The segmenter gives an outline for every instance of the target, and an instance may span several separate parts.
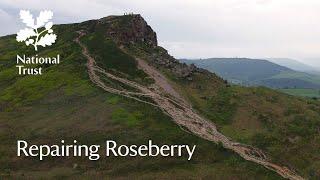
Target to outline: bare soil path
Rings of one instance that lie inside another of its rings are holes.
[[[78,32],[79,36],[74,40],[82,47],[82,54],[88,59],[87,66],[89,76],[92,82],[106,91],[115,94],[127,97],[145,103],[152,105],[159,108],[166,114],[171,117],[175,123],[185,130],[204,139],[217,143],[221,143],[224,148],[231,150],[238,154],[246,160],[259,164],[277,173],[286,179],[299,180],[305,179],[286,167],[274,164],[275,163],[270,162],[266,155],[260,150],[251,146],[234,142],[219,132],[213,122],[206,119],[197,114],[191,107],[191,105],[178,94],[162,74],[142,60],[141,59],[137,59],[140,68],[146,72],[151,77],[155,79],[155,83],[150,87],[146,87],[132,81],[117,76],[97,66],[93,57],[89,53],[87,47],[80,42],[80,38],[86,34],[83,32]],[[100,78],[101,75],[124,84],[139,91],[137,92],[133,92],[125,90],[120,90],[107,86]],[[149,102],[145,100],[141,99],[141,97],[150,97],[154,102]]]

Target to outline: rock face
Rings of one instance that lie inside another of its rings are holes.
[[[132,30],[133,31],[129,32],[129,38],[131,33],[132,37],[131,35],[132,39],[133,37],[132,41],[140,41],[148,43],[150,45],[157,46],[158,44],[157,40],[157,36],[156,34],[143,18],[139,15],[135,15],[132,19]]]
[[[102,24],[107,23],[109,24],[109,28],[107,28],[107,33],[118,43],[122,44],[126,44],[131,43],[131,44],[140,43],[146,43],[151,46],[155,46],[154,47],[158,45],[157,39],[157,35],[156,34],[143,18],[141,15],[137,14],[131,14],[133,15],[117,16],[110,16],[99,20],[98,23]]]
[[[143,18],[141,15],[131,14],[133,15],[115,16],[111,16],[103,18],[97,21],[97,26],[102,25],[107,27],[106,30],[107,35],[113,39],[117,43],[122,46],[126,46],[134,44],[147,45],[148,49],[153,52],[149,58],[154,66],[161,66],[171,71],[176,77],[185,79],[192,80],[192,74],[196,72],[211,74],[207,71],[203,69],[198,68],[194,65],[188,65],[184,63],[181,63],[173,57],[163,48],[158,46],[157,37],[156,33],[152,29]]]
[[[205,72],[201,69],[197,68],[194,64],[188,65],[184,63],[181,63],[173,57],[169,55],[165,49],[158,47],[158,53],[154,53],[150,59],[157,65],[160,66],[162,66],[169,70],[177,76],[175,77],[191,80],[193,79],[191,77],[194,72]]]

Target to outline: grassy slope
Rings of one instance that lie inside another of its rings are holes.
[[[283,72],[274,76],[270,77],[276,79],[281,78],[298,79],[300,79],[311,83],[320,84],[320,76],[315,75],[311,74],[308,74],[303,72],[299,72],[295,71],[296,72]]]
[[[180,92],[193,103],[194,108],[209,119],[215,122],[223,133],[237,141],[253,145],[262,149],[269,154],[273,161],[297,170],[302,176],[314,179],[320,179],[320,163],[316,160],[319,158],[320,136],[320,102],[315,100],[300,98],[288,95],[264,87],[248,88],[237,86],[231,86],[227,85],[219,78],[215,76],[205,76],[201,74],[195,74],[192,81],[178,79],[173,77],[171,73],[165,69],[161,69],[172,81]],[[148,55],[155,52],[159,49],[152,50],[139,47],[135,47],[133,51],[139,56],[152,62],[152,58]]]
[[[256,146],[266,151],[275,161],[298,170],[299,173],[314,178],[319,176],[320,163],[313,161],[319,157],[319,138],[320,140],[319,129],[320,123],[319,118],[320,114],[319,107],[319,102],[311,100],[300,99],[273,91],[266,88],[245,88],[236,86],[228,87],[221,86],[218,88],[208,80],[206,85],[204,81],[196,81],[191,83],[183,84],[180,88],[193,103],[198,111],[205,115],[219,125],[219,129],[225,134],[238,141]],[[195,88],[200,85],[201,89]]]
[[[296,96],[308,97],[313,98],[320,98],[320,90],[318,89],[281,89],[280,91]]]
[[[294,88],[294,85],[301,88],[302,87],[317,87],[320,83],[320,76],[314,74],[310,74],[303,72],[293,71],[284,67],[268,62],[260,60],[236,59],[232,60],[232,62],[230,58],[220,59],[218,58],[214,60],[182,60],[182,62],[186,62],[188,64],[194,63],[200,67],[210,70],[212,72],[217,72],[221,76],[231,82],[235,84],[240,84],[253,86],[260,85],[268,86],[273,88],[278,87],[281,83],[283,88]],[[298,91],[292,92],[293,90],[287,94],[293,94],[293,95],[309,97],[313,94],[302,92],[304,91]],[[255,71],[249,71],[249,69],[255,69]],[[287,90],[282,92],[288,92]],[[316,91],[318,89],[313,89]]]
[[[16,76],[15,57],[17,53],[21,54],[25,53],[30,55],[33,51],[15,42],[14,36],[1,37],[0,42],[1,52],[0,65],[0,176],[8,178],[30,178],[41,177],[46,178],[79,177],[86,179],[96,177],[135,177],[142,176],[146,178],[157,177],[168,178],[172,177],[190,178],[241,179],[278,179],[279,177],[263,168],[247,162],[230,152],[226,151],[219,146],[193,136],[182,131],[157,109],[149,106],[106,93],[92,84],[87,76],[85,64],[86,60],[80,54],[80,49],[72,40],[76,36],[74,32],[77,27],[69,26],[61,26],[55,30],[59,36],[59,41],[53,46],[39,52],[39,54],[46,55],[60,53],[62,57],[62,64],[46,67],[44,76]],[[119,143],[132,144],[142,144],[151,139],[158,144],[197,144],[196,156],[188,163],[185,158],[116,158],[102,159],[97,162],[91,162],[84,158],[49,158],[42,162],[32,158],[17,158],[15,152],[17,139],[23,139],[36,144],[52,144],[64,139],[69,142],[75,139],[84,144],[102,143],[107,139],[116,139]],[[110,67],[106,59],[110,59],[110,54],[117,54],[117,58],[125,64],[134,63],[129,67],[124,69],[120,66],[112,67],[129,74],[137,72],[133,59],[123,54],[109,41],[102,38],[97,34],[84,40],[91,50],[97,49],[93,52],[101,66]],[[91,40],[97,40],[97,36],[101,44],[93,48],[94,44],[90,44]],[[145,76],[142,74],[132,77],[138,81]]]
[[[281,73],[277,75],[272,77],[272,78],[276,79],[283,78],[294,79],[292,78],[299,79],[312,83],[319,84],[320,82],[319,76],[314,75],[310,75],[302,72],[297,72],[293,73]],[[281,89],[281,91],[292,95],[305,97],[318,98],[320,97],[319,93],[319,89],[307,89],[293,88],[289,88],[287,89]]]

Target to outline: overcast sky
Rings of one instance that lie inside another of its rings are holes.
[[[277,57],[293,58],[312,65],[320,67],[320,0],[133,0],[37,0],[0,0],[0,35],[15,34],[22,26],[18,16],[20,9],[24,9],[31,10],[33,14],[38,14],[40,10],[48,9],[54,12],[54,23],[66,23],[79,22],[90,19],[95,19],[110,15],[120,15],[126,12],[132,12],[141,14],[148,22],[157,33],[160,45],[168,49],[170,54],[178,58],[236,57],[262,58]]]

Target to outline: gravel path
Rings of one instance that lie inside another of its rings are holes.
[[[213,122],[201,117],[192,109],[190,104],[179,95],[161,73],[141,59],[137,59],[139,67],[147,73],[151,77],[155,79],[155,83],[150,87],[146,87],[132,81],[116,76],[109,72],[97,66],[94,59],[90,55],[87,48],[80,42],[80,38],[86,34],[83,32],[78,32],[80,36],[74,40],[82,47],[82,53],[87,59],[88,73],[92,82],[106,91],[110,93],[121,95],[138,101],[152,105],[159,108],[166,114],[172,118],[172,120],[184,130],[207,140],[217,143],[221,143],[224,148],[232,150],[248,161],[254,162],[263,166],[277,173],[285,178],[295,180],[300,180],[304,179],[293,171],[288,168],[270,162],[266,155],[260,150],[251,146],[234,142],[219,132]],[[101,75],[118,82],[122,83],[135,89],[140,92],[133,92],[125,90],[120,90],[109,87],[100,79]],[[142,97],[150,97],[154,102],[149,102],[140,98]]]

